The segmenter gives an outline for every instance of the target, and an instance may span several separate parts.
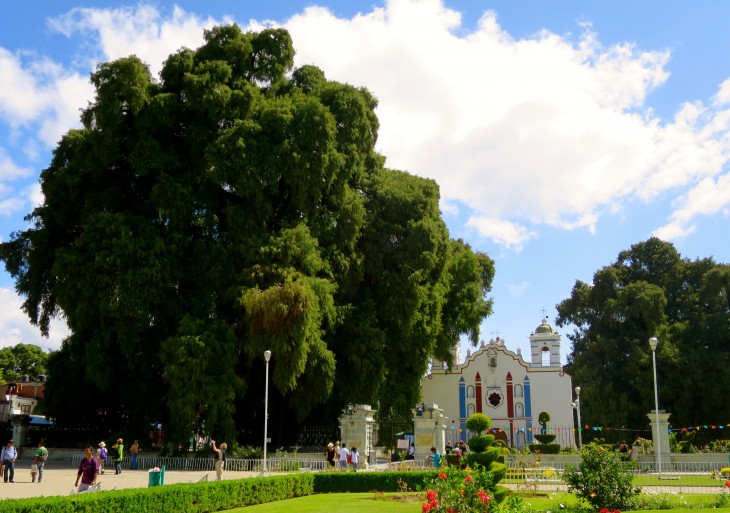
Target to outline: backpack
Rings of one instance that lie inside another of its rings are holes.
[[[106,447],[102,447],[100,453],[100,459],[102,460],[106,460],[107,458],[107,451]]]
[[[43,448],[40,449],[40,454],[38,458],[38,460],[42,462],[46,462],[48,458],[48,453],[47,449],[43,447]]]

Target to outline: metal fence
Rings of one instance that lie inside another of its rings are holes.
[[[713,462],[663,462],[661,473],[655,462],[634,462],[635,466],[632,470],[634,477],[634,484],[644,492],[655,493],[727,493],[726,484],[727,478],[722,476],[721,469],[728,466],[721,462]],[[578,466],[574,463],[564,462],[551,462],[532,466],[516,461],[507,461],[508,471],[503,483],[511,488],[529,490],[552,491],[566,491],[567,486],[562,477],[567,465]]]
[[[214,471],[214,460],[210,458],[192,458],[149,456],[138,456],[136,466],[140,469],[148,469],[165,466],[166,470],[199,471]],[[294,472],[302,470],[309,471],[325,470],[327,462],[322,459],[309,457],[301,458],[267,458],[266,467],[268,472]],[[263,468],[263,459],[233,459],[229,458],[226,461],[225,470],[233,471],[261,472]],[[126,469],[130,468],[130,456],[125,456],[122,461],[122,467]],[[83,457],[74,455],[71,462],[74,466],[78,465]],[[112,460],[107,460],[105,466],[107,470],[112,469],[114,464]]]

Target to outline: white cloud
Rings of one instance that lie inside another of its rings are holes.
[[[467,222],[467,226],[475,228],[482,237],[486,237],[492,239],[495,243],[503,245],[509,248],[513,248],[519,252],[525,243],[537,235],[525,227],[502,219],[473,216]]]
[[[716,214],[728,216],[728,209],[730,205],[730,173],[726,173],[717,179],[709,178],[704,179],[678,202],[682,204],[672,215],[669,223],[657,229],[653,234],[665,240],[672,240],[685,237],[695,232],[697,227],[691,221],[700,216],[706,216]]]
[[[0,303],[4,306],[0,311],[0,348],[4,347],[13,346],[19,343],[35,344],[47,350],[51,349],[56,350],[61,347],[61,342],[71,333],[63,320],[57,319],[53,320],[50,327],[49,339],[42,337],[38,328],[30,324],[27,315],[21,310],[22,300],[11,290],[4,288],[0,288]]]
[[[517,284],[506,284],[512,298],[518,298],[522,296],[529,288],[529,284],[526,280],[522,282]]]
[[[515,250],[537,235],[540,224],[568,230],[582,228],[594,231],[603,216],[621,212],[623,205],[636,199],[649,203],[661,195],[702,195],[691,190],[708,179],[719,180],[730,150],[730,85],[723,83],[709,103],[687,102],[670,121],[657,118],[645,102],[652,90],[667,81],[668,50],[644,51],[626,43],[604,46],[591,26],[583,23],[577,36],[562,37],[545,30],[524,39],[515,39],[500,26],[496,14],[486,10],[475,30],[468,33],[462,26],[459,13],[445,7],[440,0],[395,0],[345,20],[320,7],[311,7],[283,23],[294,39],[297,65],[313,63],[321,67],[329,78],[369,88],[379,100],[378,114],[381,124],[378,148],[388,159],[388,166],[435,179],[441,187],[444,212],[459,203],[471,210],[469,224],[484,236]],[[80,55],[91,70],[100,59],[109,60],[135,53],[157,74],[166,56],[183,46],[194,48],[203,43],[202,30],[227,20],[204,18],[177,8],[167,15],[148,5],[140,4],[135,7],[114,9],[77,8],[51,22],[51,27],[71,38],[81,37]],[[7,93],[0,87],[0,109],[13,124],[39,120],[42,140],[49,145],[78,120],[78,111],[93,95],[86,78],[44,60],[24,66],[19,58],[3,50],[0,54],[0,85],[11,87]],[[690,202],[681,205],[670,222],[686,228],[700,211]],[[246,29],[259,29],[273,22],[237,20]]]

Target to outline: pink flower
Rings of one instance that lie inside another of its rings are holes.
[[[437,493],[435,491],[431,490],[429,490],[428,492],[427,490],[426,498],[428,501],[432,501],[433,500],[437,497]]]
[[[473,480],[472,476],[467,476],[464,480],[465,483],[472,483],[473,481]]]

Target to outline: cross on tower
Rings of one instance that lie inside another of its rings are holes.
[[[543,317],[546,318],[547,318],[546,313],[546,311],[544,307],[542,309]]]

